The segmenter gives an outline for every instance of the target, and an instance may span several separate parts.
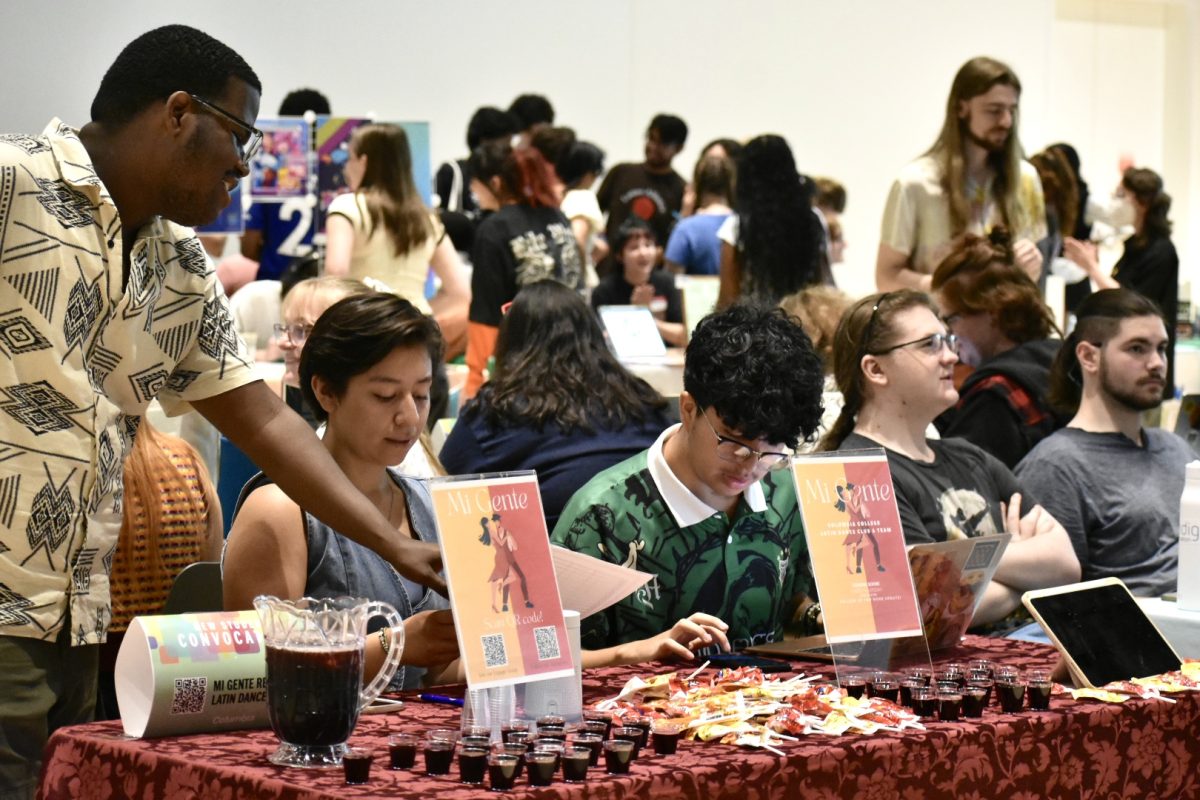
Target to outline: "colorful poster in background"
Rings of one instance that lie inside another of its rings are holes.
[[[826,637],[830,643],[881,639],[922,635],[922,625],[886,456],[880,451],[879,455],[829,456],[801,456],[793,459],[793,472],[813,570],[821,603]]]
[[[323,231],[326,212],[334,197],[350,190],[345,181],[343,169],[350,155],[349,142],[354,130],[374,121],[366,118],[328,117],[317,117],[315,139],[316,145],[320,220],[318,230]],[[432,179],[429,126],[427,122],[392,122],[403,128],[408,138],[413,167],[414,182],[426,205],[430,205]]]
[[[125,635],[115,665],[115,686],[126,735],[152,737],[213,731],[265,727],[268,723],[265,655],[258,612],[244,611],[135,617]]]
[[[573,675],[573,664],[536,476],[531,472],[481,479],[449,479],[430,481],[447,583],[468,685],[474,689]]]
[[[196,234],[204,235],[241,235],[244,231],[243,180],[239,182],[231,194],[229,203],[212,223],[195,227]]]
[[[310,125],[300,118],[257,120],[256,126],[263,132],[262,147],[251,163],[250,192],[254,200],[267,202],[305,196],[308,189],[310,146]]]

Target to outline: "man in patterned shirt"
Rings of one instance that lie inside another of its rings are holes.
[[[729,625],[728,640],[733,649],[774,641],[812,591],[810,567],[792,476],[788,473],[786,452],[815,431],[821,415],[822,366],[804,332],[777,310],[737,304],[701,320],[688,347],[680,405],[681,423],[666,430],[650,449],[598,474],[571,498],[553,532],[552,541],[569,549],[652,573],[655,577],[634,595],[583,621],[583,647],[597,649],[657,635],[678,619],[699,611],[718,617]]]
[[[40,136],[0,135],[0,681],[0,799],[33,797],[43,744],[57,726],[91,720],[95,700],[98,650],[110,620],[109,574],[121,524],[122,464],[147,405],[156,397],[174,414],[195,407],[316,516],[385,556],[410,578],[439,587],[437,548],[398,537],[378,509],[384,498],[367,498],[352,487],[304,422],[252,375],[248,353],[237,337],[219,284],[193,232],[180,226],[208,223],[226,206],[262,136],[253,126],[262,90],[254,71],[230,48],[191,27],[169,26],[146,33],[125,48],[103,78],[91,109],[92,121],[77,131],[54,119]]]

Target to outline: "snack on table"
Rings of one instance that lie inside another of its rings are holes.
[[[892,702],[878,698],[855,699],[831,684],[814,684],[814,678],[795,677],[787,680],[766,680],[758,668],[741,668],[685,680],[675,673],[630,680],[616,697],[596,704],[596,709],[610,712],[616,722],[635,716],[675,719],[688,728],[688,738],[764,748],[779,752],[774,744],[810,734],[840,735],[849,732],[870,734],[880,730],[901,730],[907,727],[923,728],[916,715]]]

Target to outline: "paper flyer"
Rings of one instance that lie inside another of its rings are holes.
[[[310,147],[310,125],[301,118],[259,119],[255,125],[263,132],[262,147],[251,163],[250,192],[255,199],[261,201],[280,200],[307,195],[308,186]]]
[[[262,727],[268,726],[265,654],[261,638],[261,622],[256,610],[135,617],[125,635],[115,666],[115,686],[126,735],[137,737],[152,737],[213,731]]]
[[[921,608],[922,617],[929,651],[956,645],[968,627],[985,589],[992,577],[1011,537],[1007,533],[912,546],[909,551],[909,561]]]
[[[654,578],[652,574],[615,564],[552,544],[551,550],[563,608],[576,611],[583,619],[608,608],[641,588]]]
[[[474,689],[573,675],[573,664],[536,476],[532,471],[496,477],[434,480],[430,482],[445,571],[468,685]]]
[[[885,454],[873,454],[800,456],[794,459],[792,467],[812,565],[822,609],[826,638],[831,643],[923,635],[920,610],[913,584],[891,478]]]

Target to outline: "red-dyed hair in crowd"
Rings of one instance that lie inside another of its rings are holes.
[[[483,145],[475,150],[470,159],[469,167],[472,177],[487,184],[494,178],[499,178],[502,202],[513,202],[532,207],[558,207],[559,199],[555,190],[555,177],[552,167],[536,149],[530,147],[514,149],[506,142],[492,142]]]

